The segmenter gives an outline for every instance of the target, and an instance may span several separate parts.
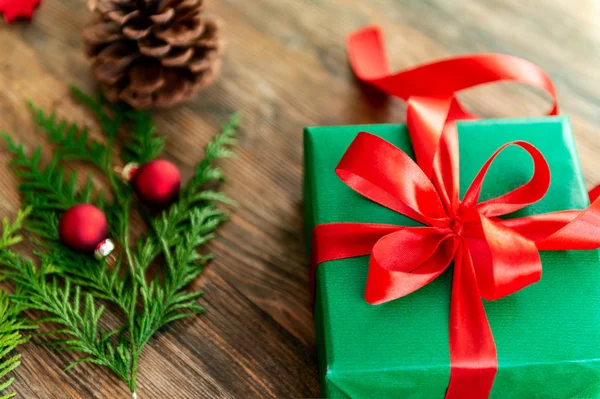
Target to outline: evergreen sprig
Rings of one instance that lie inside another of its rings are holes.
[[[23,336],[22,331],[31,327],[18,318],[18,311],[11,303],[8,296],[4,291],[0,290],[0,399],[6,399],[11,398],[16,395],[13,393],[6,393],[9,388],[14,381],[14,378],[7,378],[8,374],[20,365],[21,354],[10,356],[9,354],[14,351],[16,347],[26,342],[28,339]]]
[[[0,399],[6,399],[14,397],[16,393],[6,393],[15,379],[13,378],[7,378],[8,374],[20,365],[21,354],[10,356],[10,353],[14,351],[18,346],[28,341],[28,338],[23,335],[24,330],[34,329],[34,326],[25,322],[18,317],[23,309],[10,301],[9,297],[4,291],[0,290]],[[2,221],[2,229],[0,232],[0,252],[22,241],[22,237],[16,233],[22,226],[23,221],[29,212],[23,211],[18,213],[16,220],[11,224],[6,217]]]
[[[47,137],[49,142],[56,145],[55,155],[62,160],[79,160],[88,162],[105,172],[110,160],[110,153],[107,146],[89,137],[89,130],[87,127],[81,128],[76,124],[67,122],[66,120],[57,120],[57,116],[54,112],[47,116],[43,110],[36,107],[32,102],[27,102],[32,113],[35,123],[43,130],[47,133]]]
[[[42,165],[40,148],[28,156],[23,147],[4,134],[5,148],[14,155],[11,164],[19,180],[23,203],[30,213],[24,227],[31,232],[37,247],[35,262],[8,248],[16,238],[10,224],[4,227],[3,236],[7,237],[7,245],[0,250],[0,265],[4,276],[15,284],[17,292],[11,299],[19,309],[31,309],[41,314],[37,323],[51,323],[54,329],[41,335],[40,340],[52,349],[74,351],[82,356],[66,368],[69,370],[85,361],[109,368],[128,385],[132,393],[136,393],[139,358],[145,345],[157,331],[171,322],[204,312],[204,308],[196,302],[203,292],[188,290],[188,286],[201,272],[212,256],[198,252],[198,248],[213,238],[215,229],[227,219],[227,213],[218,207],[218,203],[233,203],[225,195],[212,189],[213,184],[223,180],[223,172],[213,164],[219,159],[230,156],[240,118],[235,114],[206,147],[204,159],[199,162],[191,179],[183,186],[178,200],[168,209],[157,214],[145,211],[136,205],[132,190],[122,181],[114,170],[113,147],[118,137],[122,136],[122,161],[142,164],[159,156],[166,140],[156,134],[156,127],[148,113],[106,104],[102,96],[94,98],[73,87],[73,95],[96,116],[104,136],[104,142],[92,139],[87,128],[58,119],[55,114],[48,114],[30,104],[34,120],[53,146],[53,157],[47,165]],[[72,251],[59,242],[58,221],[63,212],[74,205],[83,202],[93,203],[104,210],[109,221],[112,238],[120,244],[114,259],[98,261],[88,255]],[[80,188],[76,172],[67,173],[65,167],[72,161],[87,163],[103,174],[110,184],[110,195],[95,189],[90,176]],[[148,227],[147,232],[132,243],[129,222],[133,210],[139,210]],[[121,314],[122,325],[114,329],[107,329],[103,317],[106,307]],[[159,267],[159,273],[149,271],[154,263]]]

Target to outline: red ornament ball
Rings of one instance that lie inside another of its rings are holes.
[[[75,251],[84,252],[93,252],[98,259],[107,256],[114,249],[114,245],[108,238],[108,222],[103,212],[98,208],[90,204],[81,204],[72,207],[64,213],[60,219],[58,228],[61,241],[67,246]]]
[[[131,182],[137,195],[141,202],[151,206],[164,207],[170,204],[176,199],[179,194],[181,186],[181,176],[177,167],[169,161],[157,159],[149,162],[139,167],[133,164],[127,165],[124,170],[124,175],[125,179]]]

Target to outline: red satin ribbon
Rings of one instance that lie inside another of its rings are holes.
[[[449,335],[451,374],[446,399],[488,398],[497,369],[497,356],[494,340],[481,299],[494,300],[510,295],[539,280],[542,272],[539,250],[591,249],[600,247],[600,199],[583,211],[565,211],[501,221],[498,217],[523,208],[541,199],[550,186],[550,172],[544,156],[530,143],[515,141],[502,147],[483,165],[461,202],[459,198],[459,172],[458,143],[455,120],[475,118],[461,107],[455,95],[458,91],[481,84],[502,81],[514,81],[529,84],[546,92],[554,100],[550,115],[557,114],[556,96],[552,82],[542,69],[526,60],[503,54],[484,54],[447,59],[394,74],[389,72],[380,31],[375,26],[352,33],[348,41],[349,58],[357,77],[387,93],[407,100],[407,123],[418,164],[395,146],[371,134],[359,133],[336,168],[336,173],[348,186],[374,202],[421,222],[425,227],[410,227],[378,224],[336,223],[317,225],[313,232],[311,277],[318,264],[331,260],[370,255],[365,297],[370,304],[380,304],[408,295],[434,280],[455,261],[450,306]],[[518,146],[530,155],[534,163],[534,173],[530,180],[520,187],[494,199],[479,202],[479,195],[486,172],[497,155],[508,146]]]

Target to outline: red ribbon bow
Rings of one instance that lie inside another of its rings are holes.
[[[550,168],[542,154],[531,144],[520,141],[509,143],[498,149],[480,170],[461,202],[459,196],[458,142],[455,120],[475,118],[462,109],[455,95],[457,91],[481,84],[504,80],[518,81],[543,89],[553,100],[552,115],[557,113],[555,90],[549,77],[537,66],[523,59],[501,54],[474,55],[449,59],[390,75],[385,57],[382,36],[378,28],[366,28],[351,35],[348,42],[349,57],[354,70],[359,79],[407,101],[407,122],[418,165],[408,155],[384,140],[368,133],[359,133],[336,168],[336,173],[351,188],[373,201],[422,223],[425,227],[350,223],[330,223],[316,226],[313,232],[312,259],[313,268],[324,261],[370,255],[365,297],[370,304],[379,304],[408,295],[434,280],[454,261],[454,269],[450,307],[449,333],[451,374],[446,399],[488,398],[497,369],[497,358],[494,340],[481,299],[494,300],[510,295],[539,280],[541,276],[540,250],[594,249],[600,247],[600,199],[583,211],[565,211],[508,220],[497,218],[541,200],[550,186]],[[510,145],[521,147],[532,157],[535,171],[530,180],[520,187],[494,199],[478,202],[484,177],[495,157]]]

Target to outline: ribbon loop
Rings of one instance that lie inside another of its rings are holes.
[[[495,216],[504,215],[518,210],[538,201],[545,195],[549,188],[550,184],[550,170],[547,162],[539,150],[531,144],[521,141],[515,141],[504,145],[495,152],[484,165],[475,178],[466,193],[462,202],[462,206],[468,208],[474,207],[485,216]],[[499,197],[475,205],[478,201],[485,176],[495,158],[506,148],[514,145],[523,148],[532,158],[534,165],[534,171],[530,180],[521,186]]]
[[[460,106],[455,98],[441,97],[428,98],[424,97],[411,97],[408,102],[407,113],[407,124],[418,163],[427,177],[432,181],[448,213],[455,215],[457,208],[459,196],[458,169],[458,159],[453,155],[457,148],[457,135],[455,125],[449,122],[449,114],[459,112]]]
[[[447,269],[453,259],[459,240],[439,235],[435,232],[435,237],[422,236],[423,241],[430,240],[434,242],[438,240],[436,249],[428,257],[419,253],[420,263],[412,265],[401,261],[402,257],[397,255],[400,251],[404,252],[410,248],[401,248],[399,244],[405,239],[411,244],[410,250],[419,251],[420,241],[398,236],[378,242],[373,250],[373,254],[370,259],[369,268],[365,292],[365,300],[369,303],[375,305],[391,301],[407,295],[421,288],[434,280]],[[392,246],[396,251],[394,258],[400,260],[400,263],[388,264],[378,262],[390,262],[390,257],[382,255],[391,249]],[[434,245],[428,245],[430,249]],[[392,267],[396,270],[388,270]]]
[[[362,132],[357,135],[335,170],[338,176],[350,187],[364,196],[382,205],[423,223],[442,225],[437,219],[445,218],[445,212],[437,192],[432,184],[415,162],[407,155],[386,141],[376,136]]]
[[[419,267],[429,259],[438,249],[443,241],[450,236],[449,231],[430,227],[408,227],[383,237],[374,245],[371,255],[383,269],[390,271],[409,273],[418,273]],[[397,255],[402,252],[402,256]],[[443,269],[447,266],[443,264]]]

